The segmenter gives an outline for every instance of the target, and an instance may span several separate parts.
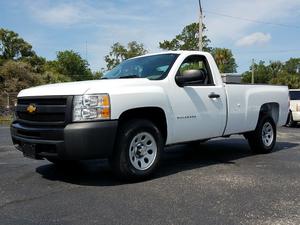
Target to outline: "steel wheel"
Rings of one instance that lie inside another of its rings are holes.
[[[246,133],[245,136],[248,140],[248,142],[253,152],[257,153],[261,153],[266,154],[264,153],[269,153],[273,150],[276,143],[276,124],[273,119],[273,118],[267,115],[263,115],[265,116],[260,116],[256,129],[254,131]]]
[[[129,151],[129,158],[132,165],[135,169],[140,170],[146,170],[151,167],[155,160],[157,154],[157,150],[158,150],[156,142],[154,138],[150,133],[146,132],[142,132],[133,137],[133,138],[130,144]]]
[[[266,122],[263,126],[262,133],[262,140],[265,146],[270,147],[272,143],[274,138],[274,134],[272,124],[271,126],[270,122]]]
[[[110,162],[114,171],[119,178],[134,181],[139,180],[143,180],[149,178],[155,171],[159,166],[159,164],[164,145],[164,141],[163,136],[160,131],[155,124],[151,121],[144,119],[133,119],[129,120],[121,125],[118,132],[118,138],[116,142],[115,150],[114,154],[110,157]]]

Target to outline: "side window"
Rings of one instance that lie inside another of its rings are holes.
[[[208,63],[205,57],[206,56],[197,55],[193,55],[186,58],[181,65],[178,71],[176,76],[183,76],[184,72],[188,70],[201,70],[206,74],[206,78],[204,82],[205,83],[193,83],[193,85],[213,85],[213,80],[211,74],[210,67],[209,69]]]

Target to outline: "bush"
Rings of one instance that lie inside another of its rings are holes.
[[[269,83],[272,84],[286,85],[290,88],[288,89],[296,89],[300,88],[300,75],[296,74],[280,74],[275,78],[271,79]]]

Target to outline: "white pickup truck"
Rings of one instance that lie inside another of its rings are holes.
[[[176,51],[149,55],[133,58],[125,61],[109,72],[100,80],[54,84],[36,87],[23,90],[19,93],[15,116],[11,129],[12,140],[15,145],[25,156],[37,159],[47,159],[52,162],[61,163],[73,160],[108,158],[115,172],[123,178],[137,179],[146,177],[153,173],[158,166],[164,146],[180,143],[201,141],[219,137],[227,137],[233,134],[240,134],[245,136],[254,152],[261,153],[267,153],[273,150],[276,140],[276,126],[280,126],[286,123],[289,110],[289,97],[288,88],[284,86],[223,84],[217,65],[209,53],[194,51]]]

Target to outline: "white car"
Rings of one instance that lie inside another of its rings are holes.
[[[300,89],[291,89],[289,90],[290,98],[290,109],[288,117],[287,124],[288,126],[292,127],[297,125],[297,122],[300,122]]]
[[[267,153],[273,150],[276,140],[276,126],[283,126],[286,122],[289,109],[288,100],[288,88],[284,86],[228,84],[223,83],[217,66],[213,58],[209,53],[194,51],[177,51],[146,55],[130,59],[125,61],[109,72],[100,80],[54,84],[36,87],[23,90],[19,93],[15,119],[12,124],[11,129],[12,140],[16,147],[26,156],[38,159],[47,159],[52,162],[61,163],[72,160],[78,160],[108,158],[115,172],[123,178],[135,179],[144,178],[152,174],[158,168],[164,146],[188,142],[201,141],[218,137],[227,137],[234,134],[240,134],[246,137],[253,151],[260,153]]]

